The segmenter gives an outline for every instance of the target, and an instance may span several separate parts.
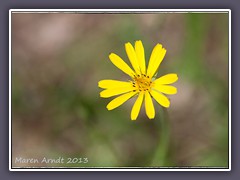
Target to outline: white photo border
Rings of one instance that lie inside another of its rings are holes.
[[[231,9],[10,9],[9,12],[9,171],[231,171]],[[77,13],[81,14],[92,13],[100,14],[104,13],[108,14],[123,13],[121,14],[128,13],[137,13],[141,14],[146,13],[228,13],[229,17],[229,25],[228,32],[229,36],[228,43],[228,66],[229,96],[228,119],[228,140],[229,144],[228,153],[229,157],[228,158],[228,168],[216,167],[162,167],[164,168],[158,167],[35,167],[12,167],[12,117],[11,98],[12,84],[11,73],[12,67],[11,61],[12,56],[11,32],[12,32],[11,25],[12,20],[11,18],[13,13]]]

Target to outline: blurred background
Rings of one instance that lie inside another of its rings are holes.
[[[81,167],[228,167],[228,43],[228,13],[170,13],[148,14],[90,14],[68,13],[12,13],[12,20],[12,153],[12,167],[44,167],[48,166]],[[148,120],[143,106],[137,121],[130,121],[130,113],[135,97],[114,110],[108,111],[105,106],[112,98],[104,99],[99,97],[98,81],[104,79],[128,80],[129,77],[116,68],[108,59],[109,53],[114,52],[128,62],[123,43],[129,42],[133,43],[141,39],[145,48],[146,60],[148,60],[152,49],[157,43],[161,43],[167,49],[167,53],[158,72],[158,77],[168,73],[178,73],[179,79],[175,85],[178,89],[178,93],[169,97],[171,101],[171,107],[165,110],[156,104],[157,117],[153,120]],[[45,158],[57,158],[62,157],[66,159],[64,164],[54,163],[20,163],[15,161],[18,157],[40,159]],[[88,158],[88,163],[66,163],[68,158]]]

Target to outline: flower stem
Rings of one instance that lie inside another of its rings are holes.
[[[155,153],[152,160],[151,166],[158,167],[168,166],[167,165],[167,158],[169,146],[170,136],[169,119],[167,110],[164,108],[159,111],[157,120],[159,120],[160,131],[160,135],[158,144],[156,148]]]

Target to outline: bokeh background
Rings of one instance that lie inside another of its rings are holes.
[[[60,13],[12,13],[12,51],[12,167],[45,167],[49,166],[82,167],[228,167],[228,51],[228,13],[169,13],[147,14],[98,14]],[[104,79],[112,79],[127,80],[128,76],[123,73],[112,64],[108,58],[109,53],[113,52],[119,55],[128,63],[127,57],[124,48],[124,43],[129,42],[134,44],[135,40],[142,40],[146,51],[146,59],[148,60],[152,49],[157,43],[161,43],[168,50],[159,70],[158,77],[167,73],[178,73],[179,79],[175,85],[178,89],[178,93],[169,97],[171,101],[171,108],[163,109],[156,104],[157,115],[154,120],[149,120],[146,116],[143,106],[137,121],[130,121],[130,114],[134,98],[125,103],[117,109],[110,111],[106,110],[106,105],[113,98],[105,99],[99,97],[98,81]],[[47,163],[16,163],[15,159],[20,157],[41,159],[45,158],[56,158],[61,157],[66,158],[88,158],[88,163],[75,163],[69,164]]]

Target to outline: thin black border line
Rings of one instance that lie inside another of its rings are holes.
[[[91,171],[91,169],[97,169],[103,171],[107,171],[104,169],[111,169],[114,171],[124,171],[124,169],[132,169],[132,171],[149,170],[149,171],[158,169],[160,172],[162,169],[166,170],[166,169],[174,171],[204,171],[202,170],[208,171],[212,169],[215,171],[221,171],[222,169],[226,169],[226,171],[231,171],[231,166],[230,162],[231,162],[230,148],[232,152],[231,145],[231,130],[230,123],[231,119],[229,118],[231,115],[231,83],[231,72],[229,71],[231,67],[231,29],[231,9],[215,9],[221,11],[207,11],[211,9],[206,9],[206,11],[173,11],[175,9],[171,9],[172,11],[161,11],[162,9],[156,9],[157,11],[148,11],[150,9],[145,9],[146,11],[135,11],[136,9],[131,9],[132,11],[114,11],[114,9],[110,9],[112,11],[105,11],[109,9],[106,9],[98,11],[95,9],[80,9],[81,11],[69,11],[69,9],[61,9],[64,11],[54,11],[54,9],[42,9],[38,12],[39,11],[26,11],[17,11],[18,9],[10,9],[9,12],[9,56],[11,53],[11,59],[9,59],[9,65],[11,62],[11,72],[9,72],[9,80],[11,80],[9,83],[9,94],[9,103],[10,107],[9,112],[11,115],[11,121],[9,121],[9,127],[11,123],[11,127],[11,140],[11,144],[9,141],[9,147],[11,150],[11,155],[8,160],[11,161],[11,166],[8,170],[13,171],[23,170],[34,171],[47,169],[56,170],[66,170],[73,171],[77,170],[82,171],[87,170]],[[145,14],[176,13],[213,13],[211,14],[217,13],[221,14],[222,13],[228,13],[228,43],[228,82],[229,80],[228,89],[228,96],[229,100],[228,111],[228,167],[169,167],[18,167],[13,167],[12,164],[12,116],[13,114],[10,99],[12,95],[12,36],[12,14],[17,13],[30,13],[34,14],[39,13],[47,13],[45,14],[51,13],[82,14],[141,14]],[[199,10],[197,9],[190,9],[193,10]],[[39,8],[34,10],[40,10]],[[189,10],[188,8],[183,10]],[[121,9],[116,9],[119,10]],[[11,109],[11,113],[10,112]]]

